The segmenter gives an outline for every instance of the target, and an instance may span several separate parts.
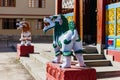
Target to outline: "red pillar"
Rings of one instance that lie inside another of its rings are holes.
[[[97,15],[97,43],[100,44],[104,44],[105,42],[105,13],[106,9],[105,8],[107,1],[108,0],[97,0],[97,12],[98,10]]]
[[[103,50],[102,46],[103,48],[103,44],[105,44],[105,18],[106,20],[105,15],[105,11],[106,11],[105,7],[107,3],[107,0],[97,0],[97,49],[99,54],[101,54]]]
[[[56,14],[62,13],[62,0],[56,0]]]
[[[80,34],[81,39],[82,37],[82,32],[80,26],[80,0],[74,0],[74,21],[79,34]]]

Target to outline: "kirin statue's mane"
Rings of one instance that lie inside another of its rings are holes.
[[[54,31],[54,40],[57,41],[58,41],[58,38],[67,31],[69,30],[69,26],[68,25],[70,21],[73,21],[73,13],[69,13],[65,14],[59,14],[59,16],[61,16],[62,21],[62,25],[60,25],[60,24],[56,22],[56,27],[53,28],[55,28]]]
[[[24,25],[22,29],[23,33],[25,31],[30,31],[30,26],[28,22],[24,22]]]
[[[61,15],[62,23],[60,26],[59,22],[55,22],[56,24],[54,28],[54,40],[57,41],[58,41],[58,38],[67,31],[69,30],[68,24],[68,20],[67,19],[63,14],[59,14],[60,17]]]

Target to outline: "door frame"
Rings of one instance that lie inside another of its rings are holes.
[[[104,45],[102,44],[105,44],[105,7],[107,3],[107,0],[97,0],[97,17],[96,15],[97,21],[97,46],[96,44],[98,52],[99,53],[101,54],[102,52],[102,48]],[[83,1],[85,0],[74,0],[74,19],[76,26],[78,30],[79,35],[80,33],[81,40],[83,40],[83,34],[84,36],[83,31]],[[62,13],[62,0],[56,0],[56,14]]]

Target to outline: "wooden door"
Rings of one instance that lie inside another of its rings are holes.
[[[85,42],[87,44],[96,43],[96,40],[97,36],[96,38],[97,34],[96,36],[97,31],[97,27],[96,23],[97,25],[96,21],[97,23],[96,18],[96,14],[97,0],[82,0],[82,3],[80,3],[84,5],[80,6],[84,8],[83,9],[82,11],[84,11],[79,13],[83,13],[83,22],[82,20],[83,24],[83,42]]]

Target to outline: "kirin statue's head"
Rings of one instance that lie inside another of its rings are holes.
[[[44,26],[43,31],[46,32],[50,29],[54,28],[56,24],[56,21],[60,26],[62,24],[62,20],[60,15],[56,15],[52,16],[46,17],[44,19]]]
[[[17,25],[17,29],[21,29],[23,32],[30,31],[30,27],[28,22],[26,21],[21,21],[16,24]]]

